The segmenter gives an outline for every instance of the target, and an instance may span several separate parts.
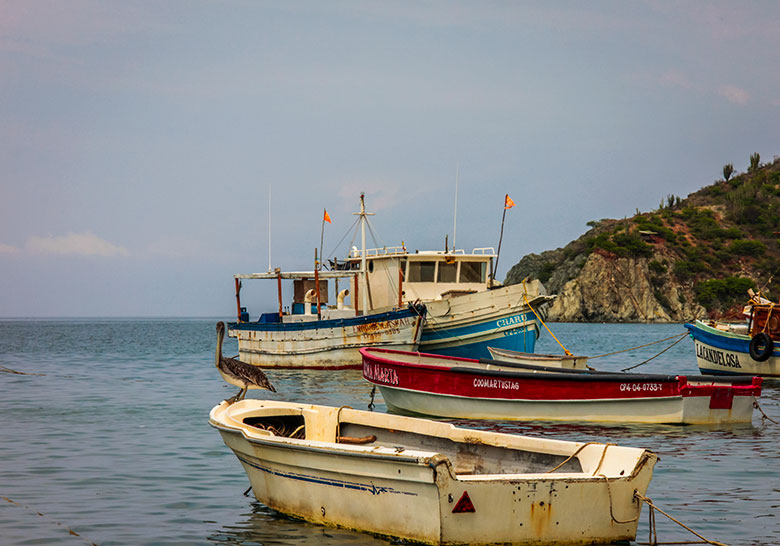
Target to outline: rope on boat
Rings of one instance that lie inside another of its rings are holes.
[[[574,458],[586,447],[590,445],[602,445],[598,442],[586,442],[579,447],[573,454],[568,457],[563,461],[553,468],[544,473],[552,473],[564,466],[567,463]],[[602,464],[605,458],[606,452],[608,447],[617,445],[615,444],[604,444],[604,449],[602,453],[601,457],[597,466],[593,473],[594,476],[599,471]]]
[[[557,338],[553,333],[530,303],[527,296],[527,289],[525,280],[524,278],[522,282],[524,291],[523,298],[526,304],[533,312],[539,321],[547,330],[564,351],[567,356],[573,356],[571,352],[567,349],[563,345]]]
[[[679,338],[673,343],[655,355],[638,364],[623,369],[620,371],[625,372],[631,370],[649,362],[662,354],[673,347],[688,335],[686,331],[686,333],[680,334]]]
[[[376,388],[376,384],[373,384],[372,389],[370,395],[370,401],[368,405],[368,409],[372,411],[375,407],[374,400],[375,400]]]
[[[769,420],[771,422],[775,424],[780,424],[780,422],[777,421],[769,417],[763,410],[760,406],[757,400],[754,400],[753,405],[753,407],[759,411],[761,413],[762,417],[762,425],[766,424],[765,423],[765,420]]]
[[[650,509],[649,515],[650,527],[648,542],[639,544],[653,546],[679,544],[707,544],[715,546],[727,546],[726,544],[706,538],[659,508],[655,505],[651,499],[641,494],[637,491],[634,491],[634,497],[646,503]],[[700,539],[700,541],[682,542],[658,542],[655,516],[654,511],[657,511],[672,521],[685,529]]]
[[[71,529],[62,523],[55,520],[27,505],[22,504],[4,496],[0,496],[4,500],[11,504],[27,510],[56,525],[65,529],[71,535],[79,538],[87,544],[93,546],[97,546],[97,544]]]
[[[641,514],[641,504],[639,504],[638,509],[637,515],[633,518],[626,520],[619,520],[614,516],[613,509],[613,504],[609,479],[603,474],[599,474],[599,476],[603,477],[607,486],[608,496],[609,498],[610,516],[613,522],[619,524],[626,524],[636,522],[639,518]],[[635,495],[638,494],[635,490]]]

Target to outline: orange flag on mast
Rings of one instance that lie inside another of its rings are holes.
[[[506,194],[505,197],[505,209],[509,209],[515,206],[515,205],[514,201],[510,198],[508,194]]]
[[[326,209],[324,209],[324,213],[323,222],[327,222],[331,224],[332,224],[330,216],[328,214]]]

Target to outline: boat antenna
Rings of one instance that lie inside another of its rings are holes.
[[[270,273],[272,270],[271,247],[271,184],[269,184],[268,191],[268,272]]]
[[[454,204],[454,214],[453,237],[453,244],[452,246],[453,252],[455,251],[457,218],[457,212],[458,192],[459,170],[459,163],[456,163],[455,193]]]

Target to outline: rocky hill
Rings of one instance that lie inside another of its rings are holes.
[[[523,257],[508,273],[505,284],[519,283],[526,277],[540,279],[550,293],[559,294],[549,311],[549,320],[564,321],[650,322],[676,322],[706,317],[718,318],[734,316],[745,302],[747,288],[761,289],[762,293],[775,300],[780,296],[780,282],[774,278],[780,267],[780,156],[762,166],[758,154],[752,154],[748,173],[735,174],[731,165],[723,166],[724,178],[682,199],[673,195],[667,196],[658,209],[620,220],[605,219],[588,223],[591,229],[565,247]]]

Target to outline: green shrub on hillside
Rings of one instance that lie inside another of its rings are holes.
[[[696,295],[696,301],[709,310],[717,306],[725,308],[731,307],[735,304],[746,299],[747,290],[755,287],[754,281],[741,277],[732,276],[724,279],[712,279],[700,282],[695,286],[694,291]]]
[[[652,246],[644,242],[636,232],[626,233],[621,231],[610,236],[607,232],[586,240],[589,250],[600,248],[607,251],[622,257],[647,257],[652,255]]]
[[[763,255],[767,249],[766,245],[761,241],[745,239],[736,239],[730,243],[728,250],[732,255],[739,256],[748,256],[755,257]]]
[[[672,268],[675,275],[679,280],[684,281],[689,280],[698,274],[709,270],[709,268],[702,262],[698,260],[677,260]]]
[[[540,270],[538,274],[538,278],[542,283],[546,283],[551,277],[556,267],[556,264],[552,262],[545,262]]]
[[[658,274],[660,274],[666,271],[667,267],[666,265],[657,260],[652,260],[648,263],[648,267],[651,272]]]

